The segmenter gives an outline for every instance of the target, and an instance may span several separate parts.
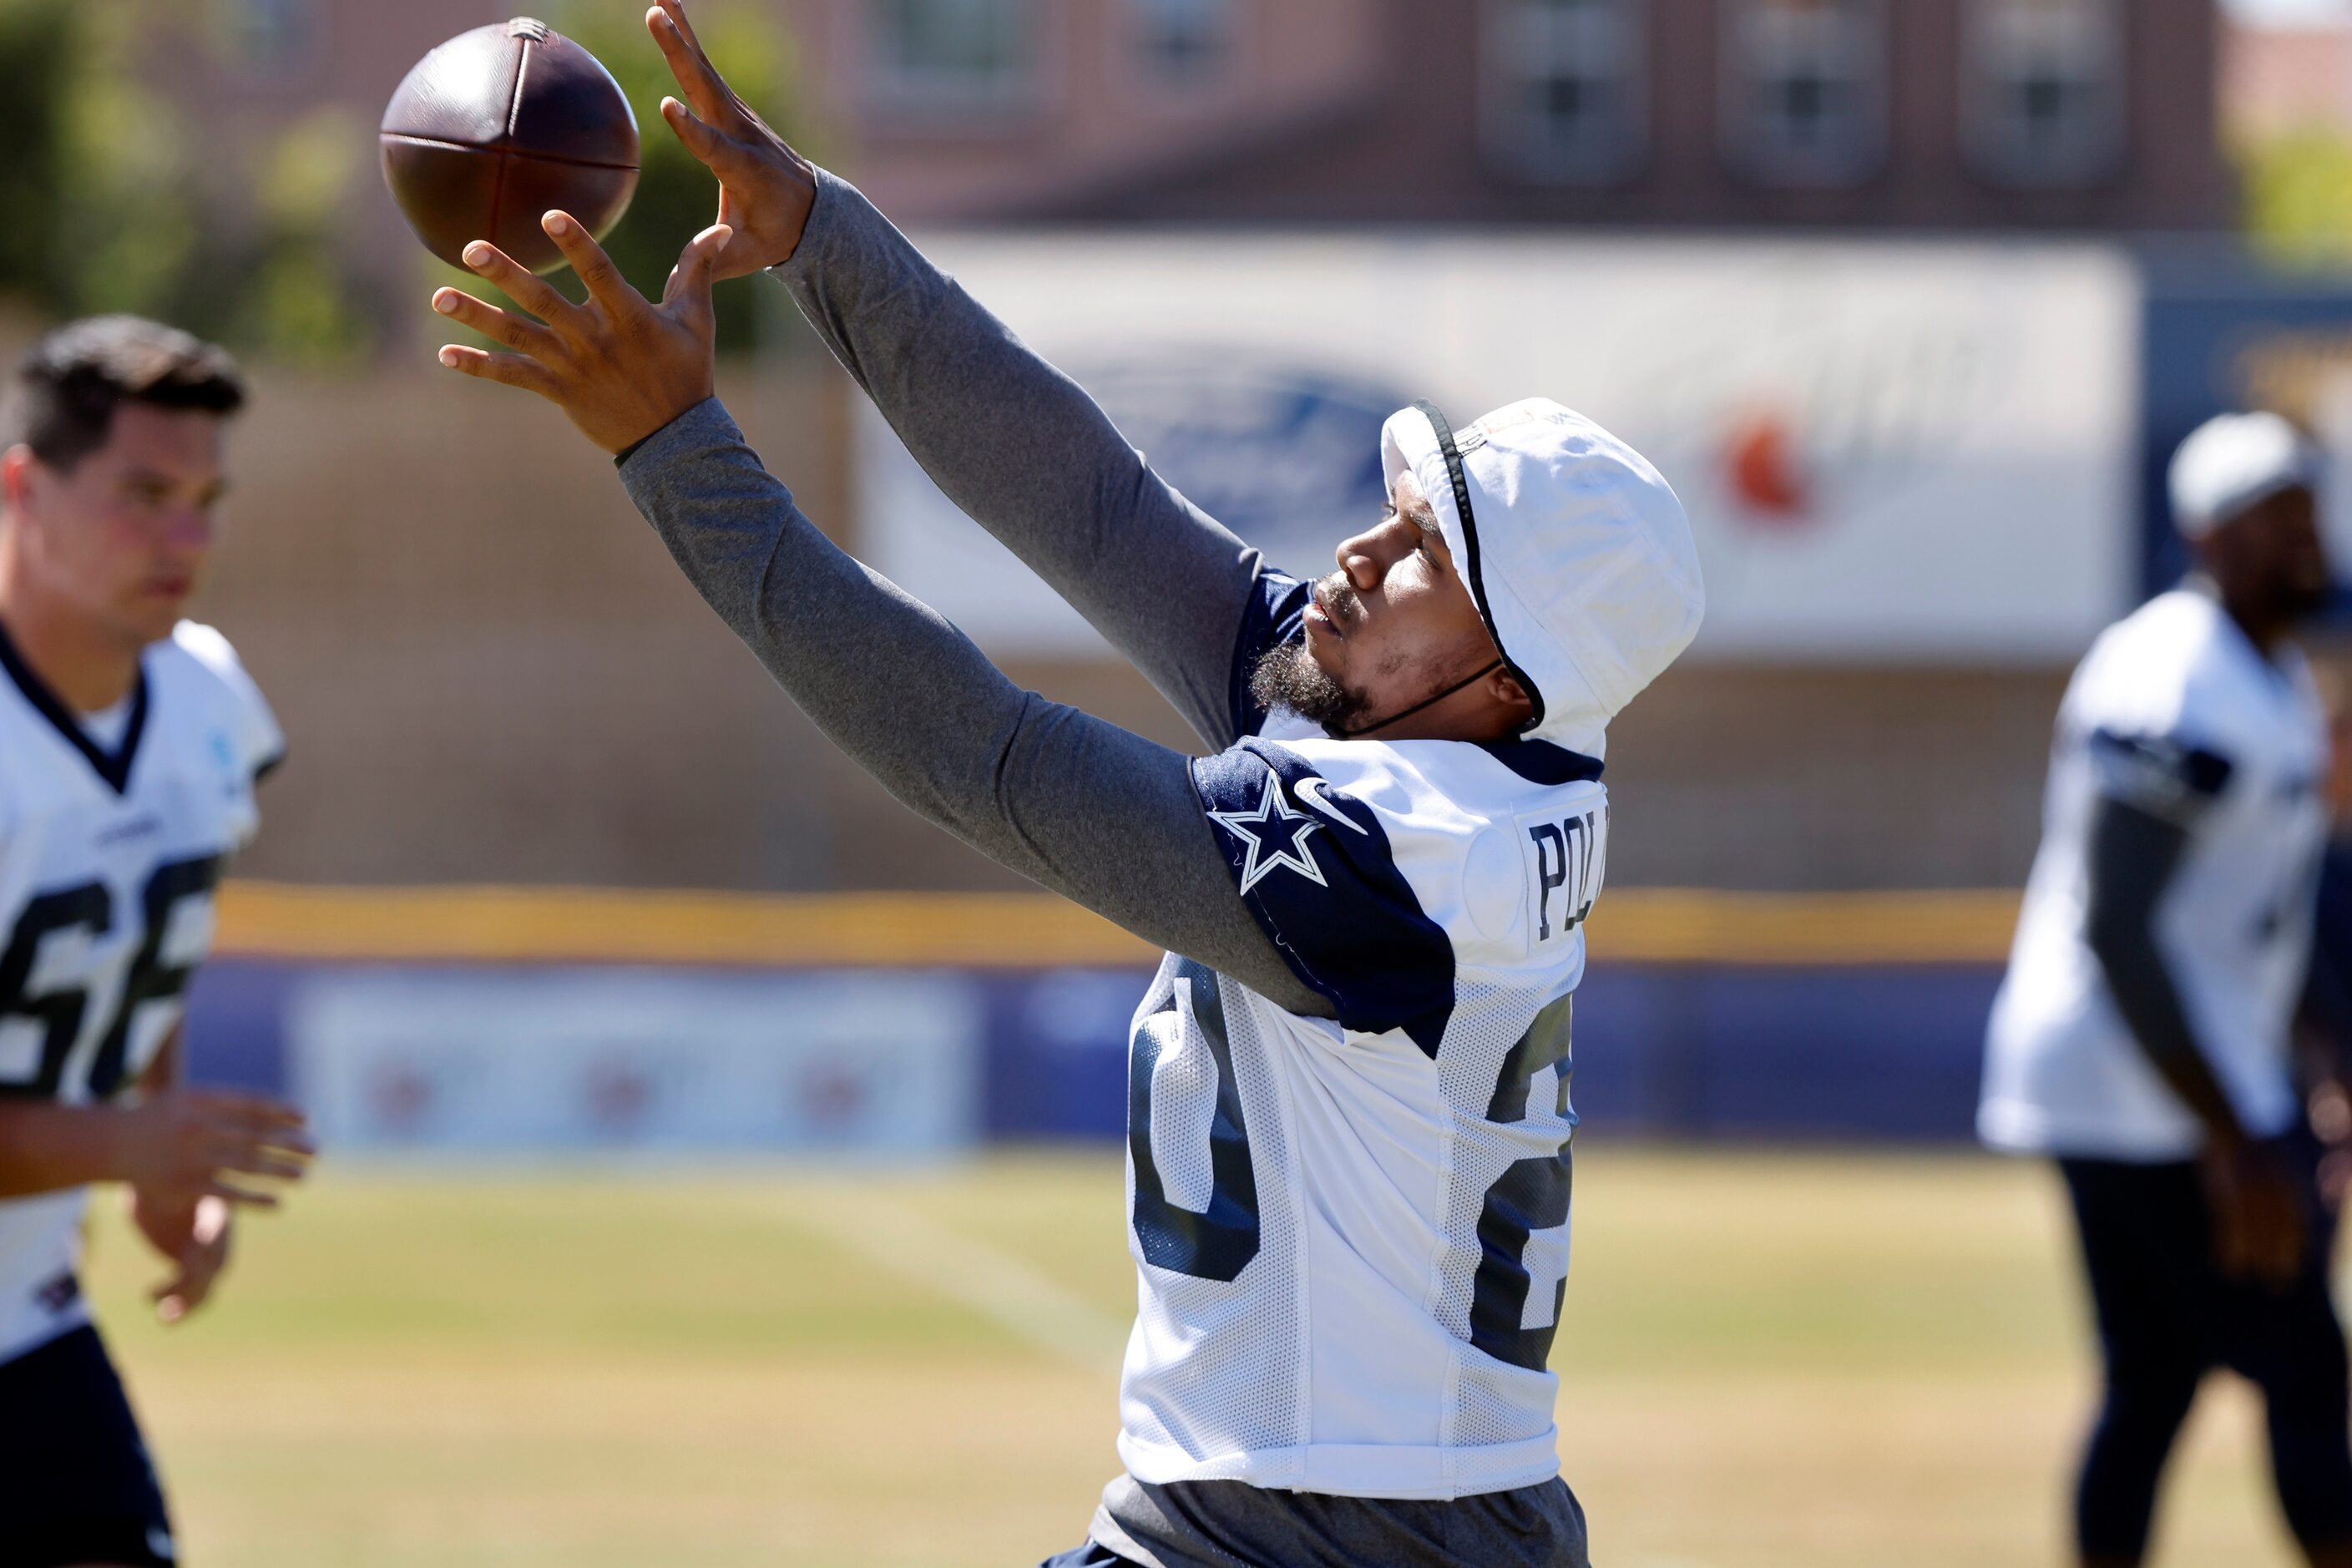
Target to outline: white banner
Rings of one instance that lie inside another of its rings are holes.
[[[328,1147],[433,1149],[483,1153],[604,1151],[924,1152],[969,1145],[978,1134],[981,999],[971,983],[952,976],[892,972],[756,975],[646,971],[393,971],[334,973],[307,984],[289,1012],[289,1046],[294,1089]]]
[[[1077,377],[1177,486],[1293,572],[1328,572],[1331,548],[1381,506],[1375,437],[1382,416],[1414,397],[1433,397],[1457,425],[1521,395],[1549,395],[1600,420],[1658,464],[1691,511],[1711,596],[1700,652],[1723,656],[2043,659],[2074,654],[2126,604],[2130,577],[2139,283],[2122,254],[2085,246],[1617,241],[1508,236],[1263,237],[1225,234],[929,236],[925,247],[1028,342]],[[1069,610],[940,496],[868,407],[857,435],[858,545],[873,563],[1002,655],[1087,655],[1101,646]]]

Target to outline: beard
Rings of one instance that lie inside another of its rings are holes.
[[[2278,586],[2283,612],[2288,619],[2299,623],[2315,618],[2328,608],[2334,597],[2334,584],[2324,575],[2314,581],[2298,574],[2289,577]]]
[[[1319,726],[1336,738],[1342,738],[1368,714],[1371,705],[1367,694],[1349,690],[1322,668],[1302,640],[1276,646],[1264,653],[1251,671],[1250,689],[1254,700],[1265,710],[1286,709]]]

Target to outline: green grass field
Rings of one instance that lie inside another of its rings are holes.
[[[1022,1568],[1078,1540],[1113,1457],[1117,1353],[1134,1300],[1114,1156],[1013,1155],[928,1171],[439,1172],[331,1167],[280,1216],[247,1226],[238,1271],[204,1318],[174,1331],[152,1324],[141,1292],[156,1274],[109,1200],[95,1232],[92,1286],[173,1488],[191,1568],[586,1568],[757,1564]],[[1587,1506],[1602,1568],[1952,1568],[2059,1562],[2063,1469],[2091,1380],[2058,1194],[2042,1169],[1966,1157],[1738,1155],[1612,1150],[1580,1146],[1575,1266],[1557,1351],[1565,1471]],[[2251,1400],[2217,1383],[2193,1419],[2160,1526],[2167,1565],[2285,1563]]]

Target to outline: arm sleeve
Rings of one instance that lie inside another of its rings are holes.
[[[941,491],[1051,585],[1150,679],[1213,747],[1230,744],[1237,640],[1263,565],[1260,556],[1162,481],[1082,389],[1032,350],[934,266],[853,186],[821,170],[815,204],[794,257],[775,269],[813,326]]]
[[[835,548],[803,517],[783,486],[766,471],[715,398],[700,405],[634,451],[621,471],[626,489],[695,586],[822,731],[903,803],[1000,863],[1109,919],[1137,935],[1211,966],[1295,1012],[1328,1013],[1321,997],[1297,981],[1237,899],[1179,754],[1102,721],[1016,688],[949,623]]]
[[[2105,974],[2111,994],[2133,1037],[2171,1089],[2207,1124],[2234,1121],[2234,1111],[2200,1048],[2157,941],[2154,928],[2158,906],[2189,838],[2187,827],[2130,802],[2104,795],[2095,805],[2090,836],[2086,939]]]

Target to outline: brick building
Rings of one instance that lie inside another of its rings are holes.
[[[2221,120],[2225,138],[2258,138],[2311,131],[2352,133],[2352,19],[2335,22],[2259,28],[2242,26],[2227,29],[2220,64]]]

